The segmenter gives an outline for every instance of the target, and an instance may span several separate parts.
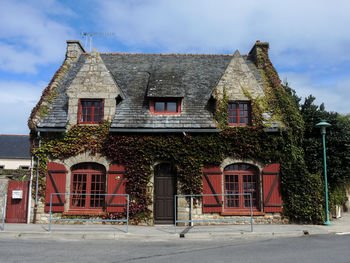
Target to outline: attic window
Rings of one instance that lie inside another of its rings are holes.
[[[251,124],[251,110],[250,103],[248,102],[235,102],[233,103],[228,103],[228,122],[230,126],[246,126]]]
[[[150,104],[150,109],[151,113],[155,115],[159,115],[164,114],[164,115],[179,114],[181,113],[181,99],[174,99],[168,98],[170,99],[156,99],[151,101]]]
[[[79,104],[78,119],[78,123],[81,124],[98,124],[102,122],[103,116],[103,100],[101,99],[80,99]]]

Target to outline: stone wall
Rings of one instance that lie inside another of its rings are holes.
[[[236,51],[233,57],[220,80],[216,88],[217,99],[221,99],[225,88],[229,101],[249,101],[250,99],[245,95],[244,91],[248,91],[252,98],[256,98],[264,95],[264,90],[262,85],[260,85],[254,75],[245,61],[238,51]]]
[[[114,116],[116,108],[116,99],[118,96],[122,97],[120,90],[96,49],[94,49],[87,58],[84,64],[68,88],[66,92],[69,98],[68,107],[68,120],[69,126],[77,124],[79,99],[103,99],[104,103],[104,120],[112,120]]]
[[[192,216],[192,220],[215,220],[219,219],[223,221],[211,222],[199,222],[194,224],[198,225],[219,224],[250,224],[250,215],[244,216],[224,216],[219,213],[202,213],[202,203],[200,202],[194,204],[192,210],[192,214],[190,211],[190,203],[183,198],[179,198],[177,212],[178,210],[178,220],[189,220]],[[266,213],[263,215],[253,216],[253,224],[289,224],[289,219],[283,216],[279,213]],[[238,219],[241,221],[224,221],[225,219]]]

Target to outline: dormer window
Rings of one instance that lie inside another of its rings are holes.
[[[150,110],[153,115],[160,115],[164,114],[165,115],[180,114],[181,112],[181,100],[179,99],[174,99],[168,98],[170,99],[158,99],[150,101]]]
[[[251,124],[251,110],[250,103],[248,102],[235,102],[233,103],[228,103],[228,120],[229,126],[246,126]]]
[[[98,124],[102,122],[103,116],[103,100],[101,99],[80,99],[79,104],[78,119],[78,123],[81,124]]]

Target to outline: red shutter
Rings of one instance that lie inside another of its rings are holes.
[[[116,164],[112,164],[109,169],[108,173],[107,194],[125,194],[125,184],[126,180],[124,175],[125,171],[124,166]],[[109,195],[111,196],[107,196],[107,212],[123,212],[126,208],[127,201],[127,197],[125,196],[119,196]]]
[[[263,184],[264,206],[264,211],[267,212],[282,212],[282,202],[281,187],[280,168],[280,164],[276,163],[268,165],[262,170],[263,176]]]
[[[66,183],[66,175],[67,171],[64,165],[57,163],[53,162],[49,162],[47,168],[46,186],[45,205],[45,212],[50,212],[50,198],[52,193],[65,193]],[[51,212],[64,212],[65,195],[52,195],[52,205]]]
[[[203,184],[203,194],[221,194],[222,192],[222,180],[221,175],[222,173],[220,167],[215,167],[211,166],[213,167],[204,167],[203,170],[203,178],[202,176]],[[203,213],[214,212],[222,212],[222,196],[204,196],[203,199]]]

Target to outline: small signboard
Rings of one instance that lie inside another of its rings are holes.
[[[23,190],[13,190],[12,193],[12,199],[22,199],[23,197]]]

